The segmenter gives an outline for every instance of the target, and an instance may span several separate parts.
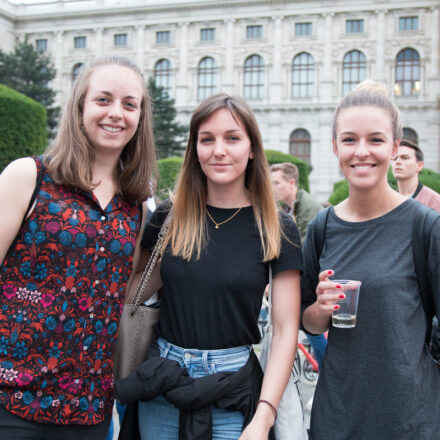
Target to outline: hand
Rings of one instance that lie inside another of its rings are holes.
[[[259,424],[254,418],[244,430],[238,440],[268,440],[268,438],[270,427],[268,427],[263,424]]]
[[[334,270],[327,270],[319,273],[319,282],[316,289],[317,300],[316,301],[316,307],[319,314],[324,317],[330,317],[334,311],[339,309],[340,306],[337,303],[338,300],[345,298],[345,294],[343,293],[341,285],[330,280],[329,277],[334,275]],[[334,292],[340,290],[339,294]]]
[[[258,405],[254,416],[249,424],[242,433],[238,440],[268,440],[269,431],[271,427],[274,422],[274,417],[273,410],[268,406],[264,404]]]

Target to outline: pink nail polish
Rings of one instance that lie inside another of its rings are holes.
[[[340,299],[344,299],[345,297],[345,295],[344,294],[340,294],[339,297]]]
[[[342,286],[339,284],[337,284],[336,287],[338,289],[340,289]]]
[[[333,271],[331,270],[329,270],[328,273],[328,275],[333,275]]]
[[[339,305],[335,305],[334,308],[336,310],[337,310],[341,307]]]

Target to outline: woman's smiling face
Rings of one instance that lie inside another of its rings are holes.
[[[336,139],[333,139],[333,150],[338,158],[341,171],[347,179],[351,187],[365,190],[386,182],[391,158],[396,154],[399,140],[393,141],[392,121],[388,113],[382,109],[370,106],[359,106],[345,109],[340,112],[337,120],[336,133]]]

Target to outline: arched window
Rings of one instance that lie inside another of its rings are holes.
[[[167,92],[170,97],[172,93],[172,67],[170,61],[166,59],[160,59],[156,64],[154,70],[154,77],[156,85],[162,87]]]
[[[357,50],[349,51],[344,57],[343,62],[343,72],[342,91],[344,96],[355,87],[359,83],[366,79],[366,59],[365,55],[361,52]]]
[[[290,154],[304,161],[309,164],[311,163],[311,137],[308,131],[304,129],[296,129],[291,133],[290,138]]]
[[[403,130],[403,138],[414,141],[417,145],[418,143],[418,135],[416,131],[411,128],[407,127],[404,127]]]
[[[396,60],[396,75],[394,89],[396,95],[401,95],[408,96],[418,94],[420,90],[420,58],[419,54],[415,49],[407,48],[398,53]]]
[[[76,82],[75,81],[81,72],[84,68],[84,64],[82,63],[79,63],[75,64],[72,70],[72,82]]]
[[[292,71],[292,98],[308,98],[313,96],[314,82],[314,59],[310,54],[303,52],[294,57]]]
[[[216,61],[211,57],[204,57],[200,62],[198,68],[198,99],[202,100],[214,94],[217,90],[217,86],[218,78]]]
[[[245,99],[260,99],[264,97],[264,62],[262,57],[258,55],[252,55],[246,59],[244,66],[244,95]]]

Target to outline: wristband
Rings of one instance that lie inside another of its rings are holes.
[[[261,399],[259,400],[258,400],[256,404],[256,409],[260,403],[264,403],[268,405],[272,410],[274,412],[275,420],[277,419],[277,410],[275,406],[267,400]]]

